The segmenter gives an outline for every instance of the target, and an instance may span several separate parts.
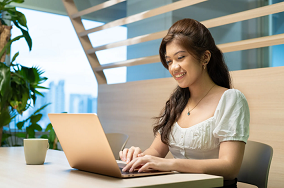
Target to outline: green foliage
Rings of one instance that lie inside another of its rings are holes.
[[[40,88],[44,89],[46,88],[40,86],[47,78],[40,76],[44,73],[38,67],[34,67],[30,68],[18,65],[19,64],[13,64],[20,52],[17,52],[13,57],[10,65],[8,66],[3,63],[5,62],[0,62],[0,128],[5,125],[9,124],[16,115],[13,109],[16,109],[19,114],[26,110],[30,107],[31,98],[34,104],[36,100],[36,94],[43,95],[36,89]],[[0,3],[0,20],[2,25],[7,25],[5,21],[13,22],[14,25],[22,31],[22,35],[14,37],[13,39],[9,39],[8,43],[0,50],[0,57],[2,57],[4,53],[10,54],[11,44],[16,41],[24,37],[30,50],[32,49],[32,41],[28,31],[27,21],[24,14],[16,10],[17,9],[9,4],[14,3],[23,3],[25,0],[2,0]]]
[[[1,142],[2,145],[6,145],[10,144],[8,143],[8,139],[11,135],[12,134],[5,132],[7,131],[3,131]]]
[[[56,142],[58,141],[57,138],[57,137],[51,123],[49,123],[46,128],[45,131],[45,132],[49,132],[49,135],[42,135],[41,138],[45,138],[49,140],[49,148],[52,149],[58,149],[57,146]]]
[[[0,127],[1,125],[3,126],[9,124],[16,115],[16,113],[9,108],[6,108],[0,111]]]
[[[11,58],[11,63],[7,66],[4,62],[0,62],[0,128],[8,124],[18,115],[20,115],[30,107],[32,103],[35,104],[37,95],[43,96],[44,95],[37,90],[39,89],[49,89],[40,85],[48,79],[42,76],[44,72],[38,67],[26,67],[14,62],[19,55],[19,51]],[[29,34],[26,18],[24,14],[16,10],[17,9],[9,4],[14,3],[23,3],[25,0],[1,0],[0,5],[0,21],[2,25],[7,25],[4,21],[12,22],[14,26],[20,30],[22,34],[11,39],[7,43],[0,51],[0,56],[1,58],[6,51],[6,54],[10,54],[11,44],[22,38],[24,38],[30,50],[32,49],[32,40]],[[41,127],[38,123],[42,117],[40,111],[50,104],[46,104],[34,112],[31,116],[24,120],[16,123],[17,128],[13,134],[13,135],[16,140],[11,139],[12,133],[8,126],[9,131],[4,130],[2,136],[1,143],[9,146],[13,146],[17,145],[17,138],[34,138],[37,131],[42,131]],[[51,146],[53,147],[55,141],[56,142],[57,138],[50,123],[46,129],[49,133],[48,135],[42,135],[42,137],[48,138]],[[24,131],[22,127],[26,127]],[[12,143],[8,142],[12,141]]]
[[[20,38],[24,37],[29,47],[29,50],[33,49],[32,48],[32,41],[28,31],[27,22],[26,18],[24,14],[16,10],[16,7],[14,7],[10,6],[10,3],[22,3],[25,1],[23,0],[5,0],[1,2],[0,3],[0,13],[2,16],[1,21],[2,24],[6,25],[5,21],[2,18],[3,18],[3,14],[6,13],[6,20],[11,21],[12,21],[15,26],[21,30],[22,34],[20,37]],[[8,50],[7,54],[11,53],[10,52],[10,45],[6,47],[4,47],[5,51],[6,49]],[[1,55],[0,57],[2,57]]]
[[[21,131],[25,124],[28,124],[26,128],[26,133],[25,138],[35,138],[35,132],[38,131],[42,131],[42,129],[40,125],[38,123],[41,119],[43,115],[39,112],[49,105],[50,104],[45,104],[47,105],[44,105],[38,109],[26,119],[17,123],[17,128]],[[22,137],[21,135],[20,137]]]
[[[8,130],[10,131],[3,131],[2,139],[1,143],[4,145],[9,146],[18,146],[17,138],[25,139],[26,138],[34,138],[37,136],[35,135],[37,131],[42,131],[45,133],[39,137],[48,139],[49,143],[49,148],[52,149],[57,149],[57,138],[51,123],[49,123],[44,131],[43,130],[42,128],[38,123],[41,119],[43,115],[40,112],[50,104],[45,104],[47,105],[44,105],[38,109],[32,114],[29,117],[22,121],[17,122],[16,126],[19,129],[12,133],[10,129]],[[11,139],[13,137],[11,137],[12,135],[16,137],[15,141]],[[23,127],[27,127],[24,129],[23,131]],[[13,142],[9,142],[9,140],[11,141]]]
[[[20,114],[21,114],[30,107],[32,102],[35,104],[36,100],[36,95],[44,96],[36,89],[48,89],[39,85],[48,79],[41,76],[44,72],[37,67],[33,67],[29,68],[24,66],[18,65],[13,65],[12,68],[8,67],[4,64],[0,62],[0,90],[1,88],[0,95],[0,104],[1,102],[0,111],[0,127],[8,124],[14,117],[9,110],[10,108],[16,110]],[[39,114],[37,117],[32,117],[35,122],[34,118],[39,118]]]
[[[3,116],[2,113],[6,113],[7,115],[7,103],[5,103],[8,99],[9,101],[9,94],[11,89],[10,87],[10,83],[11,77],[10,68],[5,65],[6,64],[0,63],[0,104],[1,102],[0,111],[0,116]],[[3,126],[3,125],[0,120],[0,127]]]

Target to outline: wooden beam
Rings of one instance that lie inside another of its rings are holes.
[[[110,0],[108,1],[107,1],[98,5],[91,7],[87,9],[83,10],[71,15],[70,18],[77,18],[90,13],[106,8],[117,4],[123,2],[127,0]]]
[[[160,57],[157,55],[153,55],[155,56],[149,56],[140,58],[132,59],[124,61],[117,62],[103,65],[99,66],[101,67],[97,67],[96,66],[95,71],[101,71],[105,69],[120,67],[127,66],[131,66],[144,64],[155,63],[160,61]]]
[[[264,47],[282,44],[284,44],[284,34],[277,34],[279,35],[275,35],[257,38],[245,40],[234,42],[223,44],[217,45],[223,53],[231,52],[235,51],[246,50],[251,49]]]
[[[219,26],[238,22],[268,15],[277,13],[282,12],[284,11],[284,2],[280,2],[282,3],[277,3],[275,4],[249,10],[229,15],[200,22],[203,24],[208,28],[211,28]],[[100,50],[109,49],[121,46],[127,46],[145,42],[162,38],[167,34],[168,30],[164,30],[159,32],[147,34],[145,35],[139,36],[125,40],[100,46],[95,48],[92,48],[86,52],[90,54]]]
[[[88,54],[95,53],[96,51],[113,48],[121,46],[127,46],[144,42],[158,39],[163,37],[167,34],[167,30],[159,32],[158,32],[145,35],[136,37],[121,41],[104,45],[94,48],[91,49],[87,51]]]
[[[281,44],[284,44],[284,34],[277,34],[279,35],[275,35],[257,38],[245,40],[234,42],[217,45],[223,53],[231,52],[236,51],[252,49],[257,48],[264,47]],[[101,71],[105,69],[120,67],[126,66],[130,66],[146,64],[160,62],[160,58],[159,55],[153,55],[155,56],[150,56],[123,61],[102,65],[100,66],[95,68],[95,71]]]
[[[268,5],[266,6],[253,9],[237,13],[208,20],[200,22],[203,24],[208,28],[211,28],[228,24],[235,23],[241,21],[247,20],[264,16],[277,13],[282,12],[284,11],[284,2],[280,2],[282,3],[277,3],[272,5]]]
[[[131,23],[145,19],[151,17],[165,13],[182,8],[192,5],[202,2],[206,1],[208,0],[189,0],[191,1],[185,0],[181,0],[164,6],[146,11],[140,13],[124,18],[113,21],[101,26],[84,31],[80,33],[79,32],[79,36],[85,36],[91,33],[105,29],[117,26],[125,25]]]
[[[78,37],[86,55],[89,62],[91,66],[96,78],[98,82],[98,84],[105,84],[107,83],[106,78],[103,71],[95,71],[95,68],[100,66],[100,64],[95,53],[91,54],[87,54],[87,50],[91,48],[92,48],[92,46],[88,36],[78,36]],[[78,11],[73,0],[67,0],[69,1],[63,0],[62,1],[63,3],[70,18],[77,35],[78,35],[78,33],[84,30],[84,26],[83,25],[80,17],[76,18],[71,18],[70,15],[74,14],[74,13],[78,12]]]

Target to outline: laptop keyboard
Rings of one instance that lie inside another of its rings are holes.
[[[140,173],[140,172],[137,171],[139,170],[132,172],[127,172],[129,171],[125,172],[121,170],[124,168],[120,168],[121,174],[136,174]],[[141,174],[142,173],[143,173],[142,171]]]

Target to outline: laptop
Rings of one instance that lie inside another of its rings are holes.
[[[55,132],[60,142],[62,148],[71,167],[76,169],[90,172],[105,175],[119,178],[123,178],[145,176],[165,174],[174,173],[172,172],[163,172],[159,171],[143,172],[133,171],[135,172],[123,172],[122,169],[126,164],[122,161],[117,161],[114,156],[105,134],[97,115],[93,113],[91,114],[75,114],[62,113],[58,114],[47,114],[53,126]]]

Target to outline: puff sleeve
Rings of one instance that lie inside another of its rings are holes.
[[[219,142],[232,140],[239,141],[247,142],[249,135],[249,128],[250,116],[249,109],[247,101],[245,97],[239,90],[235,89],[230,89],[225,92],[221,99],[220,103],[217,108],[216,111],[215,127],[213,131],[213,136],[219,139]]]

